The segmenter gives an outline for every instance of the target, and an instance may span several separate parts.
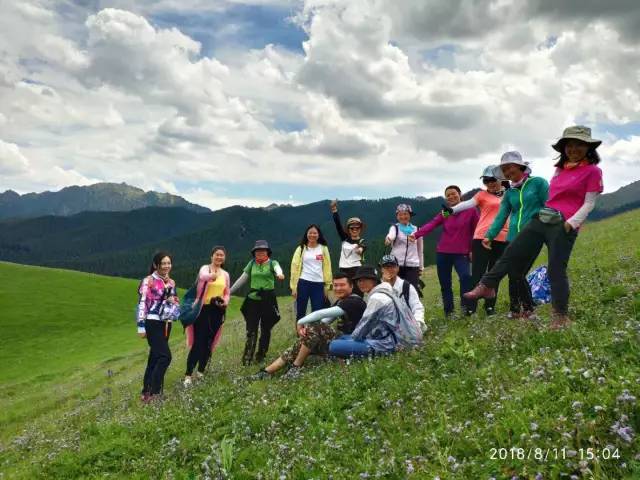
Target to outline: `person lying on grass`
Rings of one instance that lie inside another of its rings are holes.
[[[338,357],[360,357],[375,354],[385,354],[392,353],[404,348],[411,348],[422,344],[422,329],[405,301],[399,297],[392,286],[386,282],[379,283],[376,269],[370,266],[362,266],[354,277],[358,283],[358,287],[367,295],[367,306],[362,318],[351,335],[345,335],[332,341],[329,346],[329,354]]]
[[[290,367],[283,378],[294,378],[299,375],[300,369],[309,355],[314,354],[327,354],[329,343],[336,335],[336,331],[327,323],[338,318],[337,330],[343,334],[351,333],[360,320],[365,309],[366,305],[360,296],[353,294],[353,283],[346,273],[338,273],[333,278],[333,289],[336,299],[332,307],[315,311],[298,321],[297,329],[299,337],[293,346],[286,351],[272,363],[251,377],[254,379],[268,378],[286,366]]]

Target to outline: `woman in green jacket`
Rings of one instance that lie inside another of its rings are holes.
[[[499,212],[486,234],[482,243],[485,248],[491,249],[491,242],[499,234],[509,217],[509,227],[506,242],[512,242],[527,223],[543,208],[548,197],[549,185],[547,181],[540,177],[531,176],[531,170],[518,151],[503,153],[499,167],[504,175],[510,182],[510,188],[505,193],[501,202]],[[510,311],[509,318],[535,319],[534,306],[529,285],[524,275],[516,277],[509,276]]]
[[[296,320],[305,316],[308,303],[311,301],[312,312],[326,307],[328,295],[332,280],[331,261],[327,243],[318,225],[312,224],[307,227],[299,245],[294,252],[291,263],[291,269],[290,284],[292,295],[296,300]]]

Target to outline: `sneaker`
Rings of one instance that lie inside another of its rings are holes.
[[[509,311],[506,318],[514,320],[516,319],[520,319],[522,315],[520,312],[510,311]]]
[[[568,316],[569,315],[552,312],[552,320],[549,326],[549,330],[556,331],[561,330],[570,326],[572,322]]]
[[[186,388],[191,387],[193,383],[192,378],[191,376],[185,376],[184,380],[183,381],[183,386]]]
[[[485,315],[488,316],[492,316],[496,314],[495,309],[496,308],[490,307],[489,308],[485,308]]]
[[[249,381],[254,381],[268,379],[272,377],[272,374],[271,374],[264,369],[261,369],[261,370],[254,374],[249,377]]]
[[[145,392],[141,394],[141,402],[144,403],[148,403],[150,395],[150,394]]]
[[[492,299],[496,297],[496,292],[494,288],[491,288],[481,283],[479,283],[475,288],[468,292],[463,295],[464,298],[468,300],[477,300],[483,298]]]
[[[205,376],[203,372],[198,371],[195,373],[196,379],[197,380],[202,380],[204,377]]]
[[[283,381],[284,380],[293,380],[299,378],[301,375],[301,367],[293,366],[282,376]]]
[[[524,320],[532,321],[536,321],[540,319],[539,318],[534,310],[526,310],[522,312],[521,317]]]

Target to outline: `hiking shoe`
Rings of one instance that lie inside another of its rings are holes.
[[[539,318],[535,312],[536,311],[530,310],[526,310],[522,312],[521,317],[522,320],[535,321],[539,320]]]
[[[293,366],[282,376],[283,381],[284,380],[293,380],[299,378],[301,375],[301,367]]]
[[[549,326],[549,330],[556,331],[561,330],[571,325],[572,322],[568,316],[569,315],[552,312],[552,320]]]
[[[468,292],[463,295],[464,298],[468,300],[477,300],[481,298],[492,299],[496,297],[496,292],[494,288],[491,288],[481,283],[479,283],[475,288]]]
[[[514,320],[516,319],[520,319],[522,315],[521,312],[509,311],[506,318]]]
[[[261,369],[261,370],[254,374],[250,376],[249,375],[249,380],[252,381],[263,380],[268,379],[272,377],[272,374],[271,374],[264,369]]]
[[[203,372],[197,371],[196,370],[195,377],[196,375],[196,380],[202,380],[204,377],[205,376]]]
[[[183,386],[186,388],[188,388],[192,386],[193,384],[192,377],[190,376],[185,376],[184,380],[183,381]]]
[[[489,308],[485,308],[485,315],[488,316],[492,316],[496,314],[495,309],[496,308],[490,307]]]

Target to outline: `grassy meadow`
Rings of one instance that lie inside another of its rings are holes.
[[[147,350],[145,341],[136,337],[133,316],[138,281],[0,263],[3,334],[0,338],[0,478],[319,479],[503,479],[640,478],[640,414],[637,401],[640,391],[640,209],[604,221],[586,225],[580,233],[570,265],[572,328],[562,332],[548,332],[549,306],[540,308],[542,322],[526,325],[499,315],[486,319],[483,313],[447,321],[442,317],[439,288],[434,269],[427,269],[424,278],[428,330],[423,348],[389,357],[342,363],[313,358],[299,380],[246,381],[258,367],[241,367],[244,327],[235,298],[220,343],[204,380],[187,391],[180,386],[186,358],[180,326],[172,332],[173,361],[166,380],[166,399],[162,404],[142,406],[138,397]],[[270,359],[294,339],[291,299],[280,299],[283,320],[274,328]],[[498,307],[506,312],[506,288],[502,288]]]

